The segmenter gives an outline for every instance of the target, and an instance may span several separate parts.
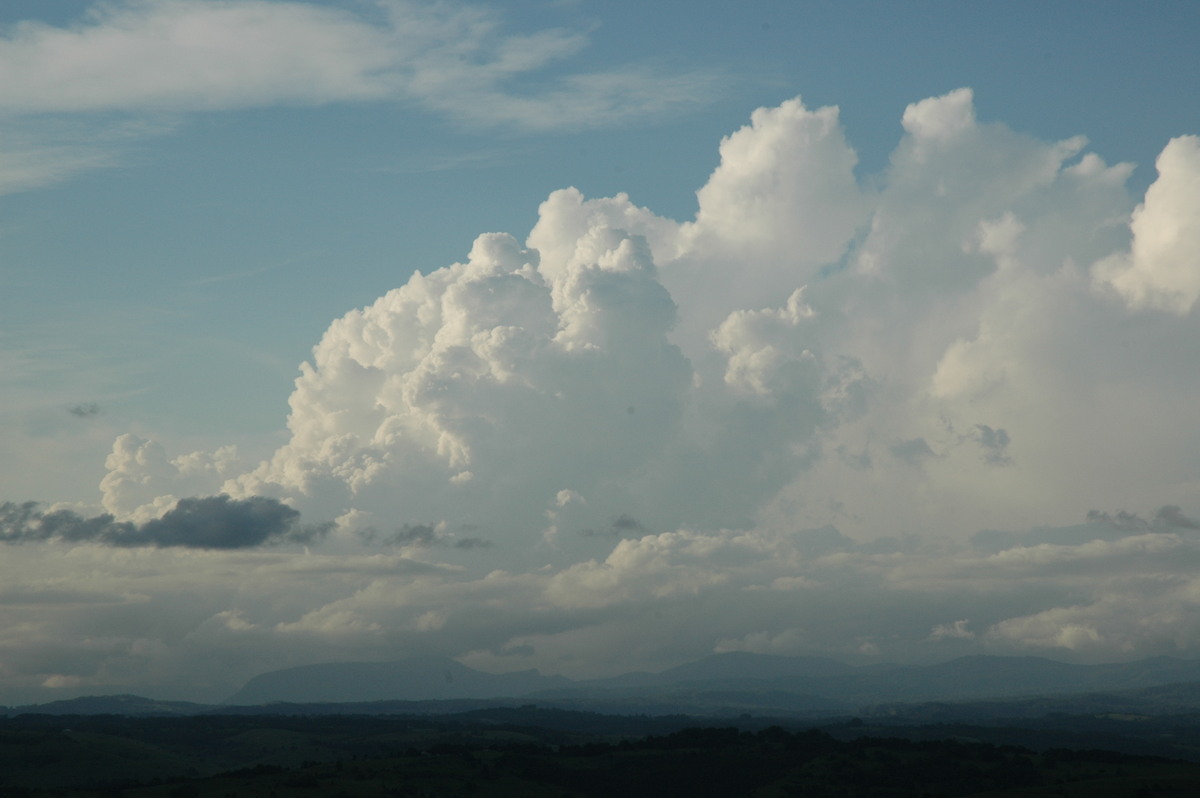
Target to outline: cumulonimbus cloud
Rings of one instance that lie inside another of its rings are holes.
[[[1195,471],[1197,428],[1167,423],[1185,417],[1183,392],[1133,392],[1124,374],[1150,384],[1183,379],[1186,341],[1198,322],[1180,307],[1131,306],[1091,277],[1102,265],[1151,246],[1156,235],[1174,241],[1177,224],[1138,225],[1149,214],[1180,220],[1192,200],[1186,158],[1160,158],[1160,179],[1148,190],[1147,211],[1135,211],[1124,185],[1131,168],[1106,165],[1079,137],[1049,144],[976,118],[969,89],[910,105],[890,168],[870,189],[858,186],[854,156],[832,108],[809,110],[798,99],[754,113],[751,123],[726,139],[693,221],[675,222],[619,196],[591,200],[571,188],[550,195],[525,243],[500,232],[480,236],[465,262],[418,274],[372,304],[333,322],[303,367],[290,400],[290,441],[259,466],[243,469],[229,452],[170,460],[149,441],[119,440],[104,485],[109,512],[149,518],[179,495],[222,490],[234,496],[268,495],[328,518],[354,518],[356,526],[473,529],[496,544],[495,557],[543,539],[561,546],[628,516],[647,529],[751,527],[756,523],[830,525],[867,538],[898,527],[941,531],[1012,525],[1031,515],[1060,523],[1127,490],[1131,480],[1168,485],[1168,473]],[[1154,451],[1160,465],[1132,476],[1120,464],[1131,450]],[[1200,273],[1195,260],[1180,254],[1176,272]],[[1166,153],[1188,148],[1186,137],[1169,143]],[[1186,489],[1162,502],[1186,504]]]
[[[128,434],[116,441],[102,488],[113,522],[145,526],[187,497],[225,492],[230,503],[263,496],[315,519],[338,519],[338,528],[306,555],[161,547],[62,546],[63,540],[10,547],[10,573],[41,573],[36,547],[66,548],[87,565],[89,618],[116,629],[140,595],[167,597],[152,610],[192,631],[182,644],[128,639],[100,658],[77,616],[53,611],[64,595],[28,578],[11,600],[78,649],[73,671],[50,671],[51,654],[21,666],[20,679],[81,678],[100,685],[121,667],[149,669],[216,651],[244,673],[350,655],[373,660],[431,650],[490,667],[599,673],[669,663],[717,649],[829,654],[874,659],[974,651],[1070,653],[1087,659],[1200,650],[1196,578],[1200,430],[1194,410],[1200,317],[1187,297],[1200,263],[1184,246],[1196,197],[1187,137],[1169,142],[1141,209],[1126,187],[1132,166],[1106,164],[1081,137],[1049,143],[977,118],[969,89],[910,105],[888,169],[861,184],[835,109],[809,109],[797,99],[761,112],[726,140],[693,220],[667,220],[623,195],[592,199],[571,188],[550,194],[526,240],[496,232],[480,236],[464,262],[429,270],[330,324],[289,397],[288,440],[262,463],[243,463],[232,447],[171,457],[160,444]],[[177,585],[154,581],[169,571],[206,600],[173,607]],[[227,586],[240,568],[262,577],[234,592]],[[32,644],[0,636],[0,646],[19,653]],[[1118,279],[1134,269],[1142,295]],[[135,553],[161,568],[136,572]]]

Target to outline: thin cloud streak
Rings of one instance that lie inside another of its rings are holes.
[[[135,118],[287,105],[315,106],[330,103],[398,103],[469,126],[531,132],[610,127],[704,105],[723,87],[723,78],[713,71],[670,74],[649,65],[619,65],[607,71],[572,73],[562,65],[588,45],[585,34],[556,28],[528,33],[506,31],[502,15],[478,5],[378,0],[374,14],[287,0],[128,0],[94,5],[83,18],[65,29],[27,20],[0,31],[0,127],[8,142],[0,152],[0,194],[20,191],[60,181],[81,170],[118,163],[120,151],[95,141],[113,114]],[[66,117],[78,118],[86,129],[47,146],[47,134]],[[21,145],[18,124],[38,134]],[[534,88],[516,86],[529,77],[538,79]]]

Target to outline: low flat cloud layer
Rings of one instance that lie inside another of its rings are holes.
[[[425,272],[331,323],[294,385],[286,441],[262,463],[242,463],[233,447],[174,455],[132,433],[116,441],[102,487],[109,525],[131,528],[154,546],[114,548],[102,533],[25,534],[0,560],[14,623],[0,633],[6,683],[87,687],[155,681],[165,689],[219,692],[264,669],[324,660],[441,652],[485,668],[532,668],[583,676],[672,664],[719,649],[822,654],[861,660],[942,658],[977,651],[1053,654],[1095,660],[1167,653],[1198,655],[1200,428],[1194,409],[1200,290],[1200,138],[1185,135],[1165,143],[1156,179],[1140,201],[1125,188],[1133,166],[1105,163],[1082,137],[1047,143],[977,118],[971,90],[962,89],[908,106],[900,140],[884,173],[861,180],[836,108],[809,109],[799,98],[753,112],[750,123],[724,139],[692,220],[666,219],[622,196],[589,199],[570,187],[550,194],[525,240],[501,232],[480,235],[464,262]],[[328,536],[290,547],[228,551],[210,541],[287,542],[286,532],[244,538],[207,529],[198,517],[217,509],[266,509],[277,524],[337,519]],[[223,677],[197,676],[212,661],[221,661]]]

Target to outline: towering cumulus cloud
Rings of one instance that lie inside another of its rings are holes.
[[[798,100],[756,113],[752,124],[723,143],[721,166],[703,191],[696,222],[680,225],[632,205],[626,197],[589,201],[573,190],[557,192],[546,202],[526,248],[502,233],[480,236],[467,262],[416,276],[369,307],[335,321],[304,367],[291,401],[291,441],[267,463],[224,486],[235,495],[264,494],[365,517],[477,527],[487,534],[527,541],[542,533],[545,512],[554,514],[554,531],[588,532],[628,517],[649,530],[751,523],[755,508],[810,463],[815,433],[838,418],[849,383],[862,378],[846,362],[827,363],[818,350],[815,314],[803,298],[803,282],[843,253],[865,207],[853,180],[854,155],[841,137],[835,108],[810,113]],[[681,312],[671,294],[690,297]],[[559,507],[562,490],[576,499]]]
[[[621,196],[589,199],[570,187],[550,194],[525,242],[500,232],[479,236],[464,262],[427,271],[331,324],[295,382],[286,440],[265,462],[243,464],[233,447],[172,457],[157,443],[127,434],[116,442],[102,487],[108,516],[90,519],[22,504],[5,506],[3,528],[10,600],[46,637],[0,636],[0,651],[24,652],[8,675],[19,682],[118,684],[126,673],[171,672],[193,684],[205,652],[236,677],[303,662],[437,652],[490,668],[543,668],[582,676],[672,663],[713,651],[750,650],[871,658],[1035,651],[1098,659],[1199,650],[1200,426],[1197,421],[1200,272],[1198,139],[1186,135],[1165,143],[1156,178],[1140,202],[1126,189],[1133,165],[1107,165],[1082,137],[1047,143],[976,117],[971,91],[963,89],[908,106],[890,162],[882,174],[861,177],[833,107],[810,111],[798,99],[754,112],[750,124],[726,138],[691,221],[665,219]],[[36,549],[83,542],[69,551],[83,578],[65,594]],[[130,639],[128,618],[145,616],[144,629],[189,629],[185,636]],[[311,521],[337,521],[329,535],[295,525],[294,511]],[[96,628],[111,628],[113,652],[95,654]],[[308,552],[257,544],[306,541]],[[76,651],[70,669],[49,652]]]
[[[620,511],[638,490],[635,474],[651,465],[677,435],[691,377],[688,362],[666,336],[676,318],[675,304],[660,283],[645,239],[605,226],[589,231],[566,260],[541,272],[538,252],[522,248],[510,235],[480,236],[467,262],[413,278],[366,309],[350,313],[331,326],[298,380],[289,421],[293,439],[269,462],[228,485],[232,491],[312,499],[338,510],[356,508],[390,520],[398,509],[409,519],[478,526],[495,533],[514,533],[533,525],[561,490],[574,490],[589,501],[602,493]]]
[[[1171,141],[1156,160],[1160,177],[1147,193],[1145,202],[1135,210],[1131,224],[1133,241],[1130,253],[1114,255],[1096,266],[1097,278],[1111,284],[1132,307],[1150,306],[1180,314],[1187,314],[1200,296],[1200,271],[1196,267],[1196,254],[1200,246],[1200,136],[1182,136]]]
[[[1196,256],[1196,138],[1173,139],[1158,160],[1159,177],[1135,209],[1124,187],[1132,166],[1107,166],[1080,137],[1048,144],[976,118],[970,89],[912,104],[902,116],[903,137],[874,189],[860,187],[835,107],[810,111],[798,99],[754,112],[750,123],[721,142],[719,164],[698,195],[697,217],[683,223],[659,217],[622,195],[590,200],[572,188],[551,194],[524,246],[509,234],[482,234],[463,263],[429,271],[333,323],[302,368],[290,401],[290,441],[256,468],[236,472],[230,451],[169,460],[148,441],[121,440],[105,484],[109,511],[153,516],[200,480],[235,497],[270,496],[326,518],[340,518],[345,529],[434,525],[495,543],[494,559],[547,539],[557,547],[605,534],[779,524],[834,525],[860,536],[1071,520],[1129,487],[1128,453],[1152,447],[1163,466],[1142,474],[1151,503],[1187,503],[1187,487],[1165,491],[1167,473],[1195,473],[1195,429],[1175,430],[1165,419],[1182,416],[1181,397],[1137,395],[1137,381],[1179,380],[1180,343],[1197,326],[1190,310],[1200,289]]]

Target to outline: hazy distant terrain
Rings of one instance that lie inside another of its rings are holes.
[[[930,666],[881,666],[855,667],[824,658],[772,656],[739,652],[715,655],[657,673],[638,672],[607,679],[579,681],[527,671],[507,674],[487,674],[446,658],[419,657],[393,662],[320,664],[265,673],[253,679],[221,705],[154,700],[131,695],[95,696],[9,708],[8,714],[167,716],[208,713],[345,714],[445,714],[495,707],[540,706],[609,714],[684,715],[701,717],[764,716],[811,719],[852,716],[974,722],[980,719],[1041,717],[1052,713],[1159,715],[1200,712],[1200,662],[1163,657],[1122,664],[1076,665],[1033,657],[966,657]]]
[[[877,704],[970,700],[1129,690],[1200,681],[1200,662],[1162,657],[1121,664],[1076,665],[1035,657],[969,656],[930,666],[878,665],[858,668],[819,657],[791,657],[734,652],[714,655],[658,673],[631,673],[608,679],[579,681],[527,671],[498,675],[483,673],[446,658],[425,657],[385,663],[330,663],[269,672],[252,679],[225,703],[236,705],[256,705],[276,702],[319,703],[469,699],[530,698],[599,711],[714,714],[748,711],[811,715],[856,712]]]

